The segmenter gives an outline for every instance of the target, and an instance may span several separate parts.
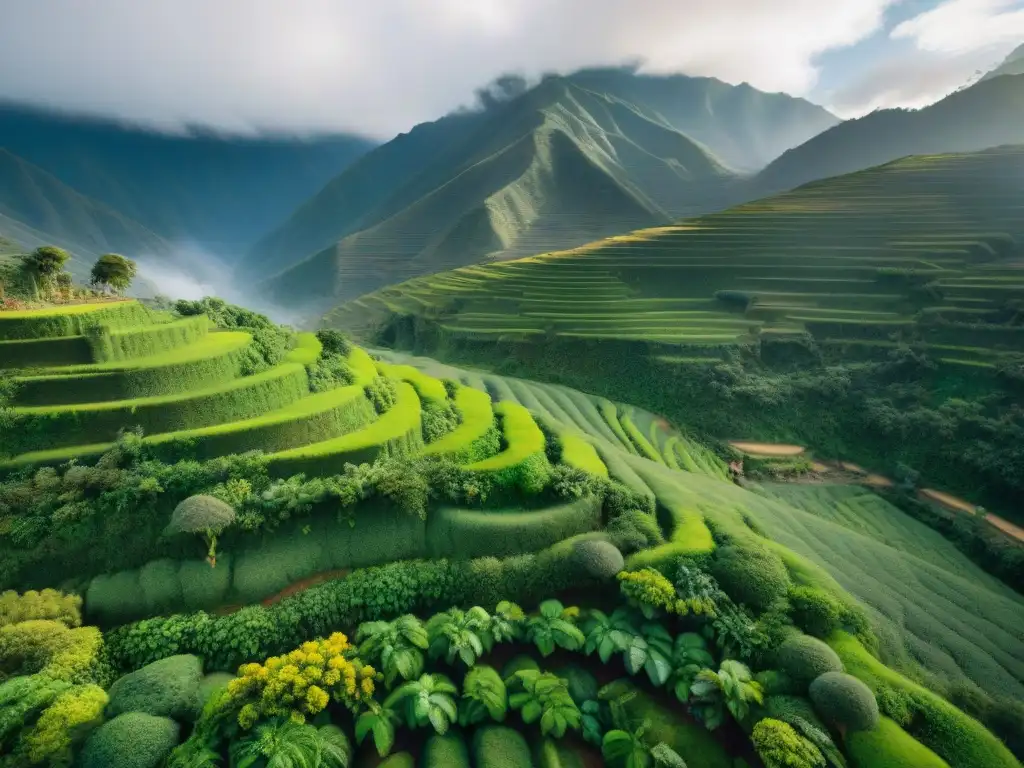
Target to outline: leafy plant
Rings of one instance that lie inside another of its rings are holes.
[[[528,641],[533,642],[544,657],[549,656],[558,648],[573,651],[582,650],[587,640],[575,623],[580,609],[573,607],[565,607],[559,600],[546,600],[539,605],[539,615],[531,617],[527,620],[526,635]]]
[[[696,717],[703,722],[710,731],[722,725],[726,709],[738,721],[743,721],[749,713],[751,701],[760,705],[763,700],[763,693],[760,685],[754,680],[748,667],[740,661],[728,659],[723,661],[718,671],[707,669],[702,670],[691,687],[692,709]]]
[[[248,736],[231,744],[230,751],[232,768],[347,768],[351,757],[351,749],[345,734],[334,726],[325,726],[319,729],[311,725],[297,723],[291,720],[280,720],[260,725]]]
[[[634,731],[629,731],[616,729],[608,731],[604,736],[601,745],[602,754],[607,764],[619,768],[648,768],[649,766],[669,768],[686,768],[686,762],[667,744],[660,742],[653,747],[649,746],[643,736],[650,724],[646,722]]]
[[[621,591],[631,605],[638,607],[646,618],[652,619],[658,616],[661,611],[683,615],[688,612],[684,603],[678,600],[674,585],[658,570],[649,567],[636,571],[623,571],[617,574]]]
[[[518,604],[508,601],[500,601],[497,605],[487,629],[484,634],[484,646],[489,652],[495,643],[512,642],[521,639],[526,616]]]
[[[672,656],[672,672],[668,683],[673,687],[676,697],[683,702],[688,701],[691,687],[701,670],[708,668],[714,663],[714,659],[708,649],[706,640],[699,634],[689,632],[681,634],[675,638]]]
[[[467,673],[463,685],[463,692],[459,710],[459,723],[464,726],[472,725],[483,722],[489,719],[500,722],[504,720],[507,711],[508,701],[506,685],[496,670],[489,666],[481,665],[473,668]]]
[[[356,720],[355,727],[355,735],[357,743],[361,745],[365,739],[367,735],[371,735],[377,752],[380,757],[386,757],[391,751],[394,744],[396,727],[400,719],[398,713],[387,707],[382,707],[378,702],[371,702],[369,709],[361,713]]]
[[[432,658],[444,658],[448,664],[454,664],[457,658],[466,666],[471,668],[485,651],[485,640],[494,636],[489,634],[492,626],[491,615],[485,610],[477,605],[466,611],[456,608],[434,615],[425,625],[429,640],[429,653]]]
[[[625,650],[631,638],[639,633],[633,612],[624,608],[617,608],[609,615],[597,609],[590,610],[582,624],[586,637],[584,652],[589,656],[596,651],[602,662],[606,664],[615,653]]]
[[[641,628],[640,633],[632,637],[623,652],[623,658],[626,669],[632,675],[637,675],[642,669],[646,672],[653,685],[660,686],[666,683],[673,670],[672,658],[673,654],[673,642],[671,636],[662,625],[654,623],[645,623]]]
[[[591,699],[586,701],[580,706],[582,734],[584,740],[593,745],[600,747],[602,743],[603,735],[605,731],[605,719],[601,704],[598,700]]]
[[[816,746],[801,736],[787,723],[770,718],[765,718],[758,722],[753,729],[752,740],[755,748],[767,768],[823,768],[826,764],[823,756]]]
[[[427,630],[419,619],[410,613],[390,622],[380,621],[367,622],[360,625],[356,635],[356,641],[360,643],[359,654],[369,661],[376,662],[384,675],[384,682],[390,688],[397,677],[410,681],[422,675],[424,664],[424,652],[429,646]]]
[[[439,734],[443,735],[458,718],[457,704],[454,697],[458,692],[456,687],[447,676],[439,674],[424,674],[417,680],[405,683],[390,694],[383,702],[384,709],[404,708],[405,722],[411,728],[422,727],[428,724]]]
[[[524,722],[530,724],[539,721],[542,734],[556,738],[563,737],[567,729],[578,730],[581,724],[582,714],[569,694],[566,681],[551,673],[538,670],[522,670],[515,673],[517,681],[514,685],[520,689],[509,696],[509,703],[513,709],[518,710]]]

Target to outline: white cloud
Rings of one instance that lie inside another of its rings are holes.
[[[1024,37],[1024,4],[1019,0],[947,0],[936,7],[896,26],[891,33],[893,38],[911,38],[920,50],[951,54],[958,54],[1020,42]]]
[[[468,102],[475,88],[504,72],[518,71],[528,75],[642,59],[648,71],[716,76],[730,82],[746,81],[762,90],[807,94],[816,82],[815,55],[857,42],[879,29],[885,9],[897,0],[628,0],[239,0],[0,0],[4,10],[0,34],[0,96],[93,111],[173,127],[191,121],[233,130],[258,128],[296,131],[350,129],[385,138]]]

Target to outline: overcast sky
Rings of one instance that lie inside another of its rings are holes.
[[[192,122],[232,131],[267,129],[301,132],[344,129],[383,139],[472,101],[474,90],[504,72],[530,74],[641,60],[645,71],[704,75],[806,97],[848,117],[882,106],[919,106],[934,101],[995,64],[1024,40],[1024,0],[0,0],[0,98],[35,102],[173,127]]]

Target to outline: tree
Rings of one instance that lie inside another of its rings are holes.
[[[518,690],[509,696],[509,703],[513,709],[518,710],[524,722],[530,724],[539,720],[542,734],[556,738],[563,737],[567,729],[580,729],[582,714],[568,692],[567,682],[553,674],[536,670],[523,670],[515,673],[515,686]]]
[[[424,652],[428,647],[428,633],[422,622],[414,615],[405,615],[390,622],[380,621],[366,622],[360,625],[357,631],[356,640],[361,643],[359,650],[361,656],[372,663],[377,663],[385,677],[385,683],[389,688],[398,676],[407,681],[414,679],[422,675],[424,664]]]
[[[177,505],[171,516],[171,520],[164,532],[169,535],[184,533],[201,534],[208,546],[207,560],[213,568],[216,564],[216,545],[218,535],[235,521],[235,511],[226,503],[209,495],[195,495],[187,498]]]
[[[446,676],[439,674],[424,674],[417,680],[405,683],[390,694],[383,703],[384,708],[396,709],[397,706],[403,706],[406,724],[411,728],[421,727],[430,724],[438,734],[443,735],[458,718],[457,704],[454,695],[458,693],[456,686]]]
[[[760,704],[763,700],[763,693],[760,684],[753,680],[749,668],[742,663],[734,660],[724,660],[717,672],[711,669],[702,670],[697,676],[690,690],[695,716],[702,721],[709,730],[717,728],[724,721],[724,710],[727,709],[737,721],[743,721],[749,713],[751,701]]]
[[[64,266],[70,257],[69,252],[54,246],[41,246],[23,257],[23,264],[26,270],[45,287],[50,288],[55,284],[58,275],[63,272]]]
[[[462,726],[474,725],[489,719],[499,722],[504,720],[507,710],[507,692],[505,683],[497,672],[491,667],[483,665],[475,667],[468,672],[463,683],[463,692],[459,710],[459,721]]]
[[[93,266],[91,272],[91,285],[99,287],[108,287],[119,293],[127,289],[130,285],[137,272],[137,267],[135,262],[119,254],[109,253],[100,256]]]
[[[539,605],[540,614],[527,620],[526,638],[535,644],[543,656],[549,656],[557,647],[576,652],[584,647],[586,640],[584,635],[575,624],[580,609],[573,607],[564,607],[559,600],[546,600]]]

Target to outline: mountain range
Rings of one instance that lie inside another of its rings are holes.
[[[557,247],[567,247],[640,226],[650,226],[724,207],[740,193],[741,171],[762,166],[779,152],[839,122],[832,114],[803,100],[705,78],[644,76],[623,69],[593,69],[566,76],[550,76],[517,97],[474,113],[459,113],[422,125],[371,152],[332,181],[281,226],[257,244],[239,265],[240,276],[265,278],[260,287],[275,300],[288,305],[352,297],[411,276],[485,260],[503,260]]]
[[[701,215],[820,179],[871,167],[908,155],[971,151],[1024,141],[1024,79],[1024,45],[984,78],[921,110],[887,109],[845,122],[805,100],[705,78],[645,75],[627,68],[597,68],[544,77],[537,84],[421,124],[381,145],[347,134],[304,138],[274,136],[232,137],[197,131],[168,136],[135,126],[11,105],[0,106],[0,235],[27,248],[49,241],[73,250],[76,270],[103,250],[174,259],[175,247],[183,240],[233,265],[237,285],[309,316],[388,284],[456,267],[569,248],[613,234]]]
[[[43,169],[82,194],[116,210],[168,240],[186,240],[230,261],[374,144],[361,137],[344,134],[300,138],[280,136],[222,136],[197,129],[178,135],[157,132],[134,125],[8,104],[0,106],[0,147]]]

